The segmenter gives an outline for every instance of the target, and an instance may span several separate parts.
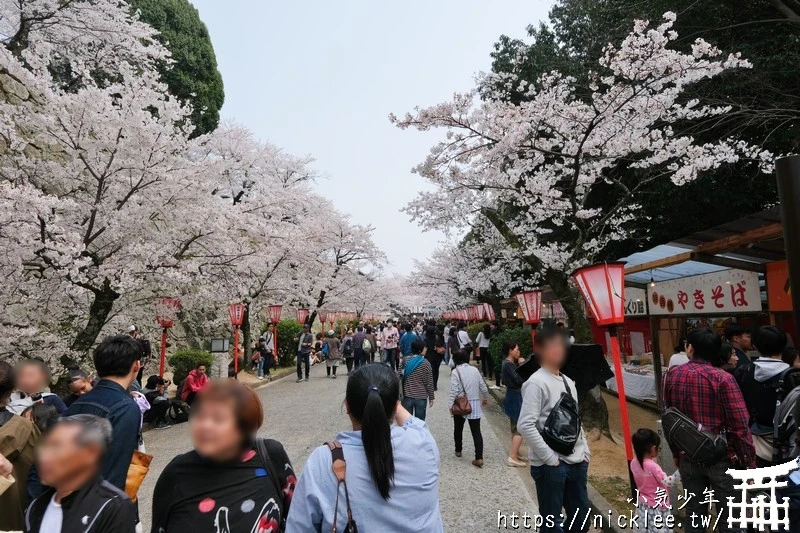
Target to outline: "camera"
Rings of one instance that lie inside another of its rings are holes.
[[[31,399],[33,403],[37,403],[42,402],[43,398],[43,394],[40,392],[31,395]]]

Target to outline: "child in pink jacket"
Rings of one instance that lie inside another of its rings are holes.
[[[655,431],[648,429],[639,429],[632,437],[632,443],[636,457],[631,463],[631,469],[638,491],[637,513],[640,521],[640,531],[655,532],[672,532],[671,528],[665,527],[671,514],[671,508],[668,493],[669,489],[677,482],[680,474],[676,471],[671,477],[665,473],[654,459],[658,454],[661,443],[661,439]]]

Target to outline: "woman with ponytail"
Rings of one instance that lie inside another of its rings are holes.
[[[332,449],[326,445],[319,447],[309,457],[298,482],[287,523],[286,533],[331,532],[335,515],[337,531],[347,531],[348,502],[352,512],[352,518],[359,531],[368,532],[386,530],[399,533],[444,532],[439,507],[439,453],[435,441],[424,422],[410,415],[399,401],[400,382],[395,372],[384,365],[368,364],[353,372],[348,378],[345,408],[352,424],[352,430],[339,433],[335,440],[340,443],[346,465],[345,483],[340,486],[332,468]]]

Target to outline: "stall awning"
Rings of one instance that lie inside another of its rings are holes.
[[[785,259],[783,236],[779,208],[774,208],[732,221],[644,251],[635,253],[623,259],[626,263],[626,282],[636,285],[650,282],[651,278],[657,282],[713,272],[730,268],[760,272],[764,272],[767,263]]]

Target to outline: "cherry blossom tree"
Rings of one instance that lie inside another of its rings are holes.
[[[728,163],[750,160],[768,172],[771,155],[734,138],[699,145],[690,135],[680,133],[687,123],[732,112],[731,108],[681,98],[686,87],[737,69],[751,66],[737,54],[726,54],[699,38],[687,54],[669,47],[678,38],[672,27],[676,15],[667,12],[662,23],[654,27],[646,21],[636,21],[633,30],[619,46],[608,45],[598,67],[587,79],[579,80],[552,72],[530,85],[511,76],[483,76],[474,92],[455,95],[452,101],[416,110],[402,118],[389,117],[399,128],[444,129],[447,137],[433,147],[427,159],[413,170],[435,185],[435,192],[420,194],[405,210],[426,229],[457,230],[468,228],[492,243],[501,238],[515,260],[522,260],[532,272],[530,283],[548,284],[560,298],[580,339],[591,337],[579,298],[569,282],[569,273],[577,267],[599,260],[613,240],[634,238],[631,220],[648,215],[640,210],[637,201],[659,177],[669,176],[676,187],[696,179],[704,172]],[[524,93],[524,101],[514,104],[504,97],[503,85]],[[622,167],[636,171],[627,173],[614,172]]]
[[[226,304],[243,301],[260,310],[270,303],[307,301],[306,305],[347,305],[347,292],[384,260],[371,238],[371,228],[354,225],[311,188],[310,158],[287,155],[272,144],[259,142],[243,127],[230,123],[209,134],[191,140],[190,110],[170,95],[157,70],[169,59],[152,28],[140,22],[124,0],[112,2],[89,0],[0,0],[0,35],[5,46],[0,48],[0,209],[0,271],[7,282],[0,290],[0,353],[17,357],[41,356],[50,358],[54,370],[83,360],[101,333],[119,332],[132,322],[155,330],[153,304],[166,295],[181,298],[183,311],[179,315],[185,340],[227,329]]]

